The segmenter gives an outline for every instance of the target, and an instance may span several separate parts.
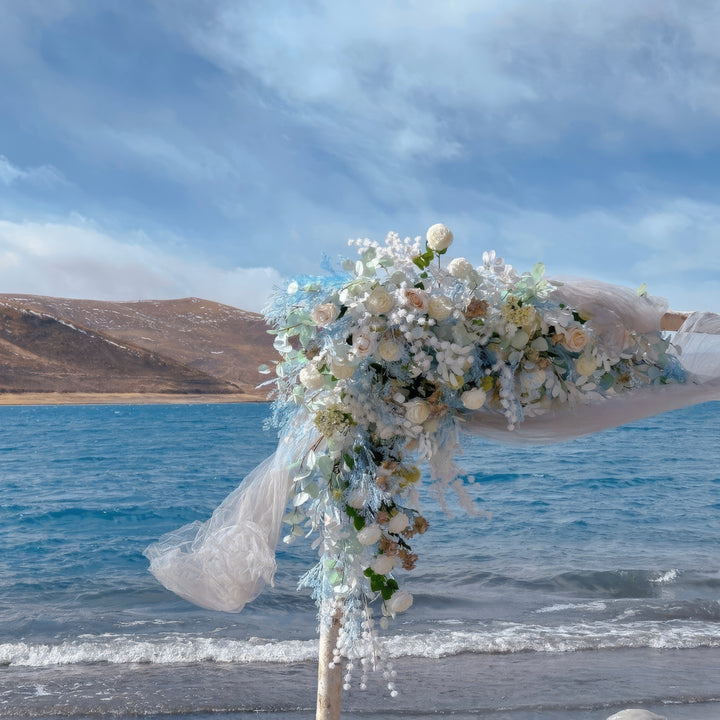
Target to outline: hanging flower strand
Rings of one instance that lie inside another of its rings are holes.
[[[315,533],[320,562],[301,579],[301,585],[311,587],[320,611],[320,623],[327,624],[338,607],[343,607],[343,625],[336,655],[362,662],[364,679],[368,665],[380,665],[369,604],[378,600],[384,618],[391,618],[412,606],[412,595],[399,587],[399,572],[412,570],[418,560],[412,542],[430,526],[419,508],[417,485],[421,477],[420,464],[427,461],[441,490],[452,485],[462,495],[453,461],[462,419],[471,413],[503,414],[511,431],[528,416],[539,415],[563,405],[592,402],[634,388],[682,380],[679,365],[659,333],[626,333],[621,350],[603,346],[590,318],[554,299],[554,286],[545,280],[542,263],[521,275],[491,252],[484,254],[481,267],[464,258],[440,262],[454,240],[451,230],[441,223],[428,229],[425,243],[389,234],[384,245],[367,240],[354,241],[360,259],[344,261],[342,272],[319,278],[298,278],[276,294],[267,312],[281,359],[276,366],[275,422],[283,427],[301,411],[317,431],[317,443],[293,470],[292,510],[283,518],[289,529],[284,542]]]

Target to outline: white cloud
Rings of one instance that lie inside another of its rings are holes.
[[[28,182],[37,185],[51,185],[65,182],[62,176],[56,169],[49,165],[23,169],[12,164],[4,155],[0,155],[0,183],[9,186],[18,182]]]
[[[200,53],[240,79],[249,74],[287,103],[291,113],[323,133],[336,154],[361,160],[368,151],[376,158],[385,154],[400,159],[449,159],[469,150],[491,154],[499,143],[537,151],[579,131],[599,146],[616,150],[648,141],[646,128],[673,136],[662,141],[678,148],[716,142],[715,126],[720,114],[720,46],[714,40],[720,32],[720,17],[713,3],[645,0],[629,3],[565,0],[472,1],[447,3],[395,1],[351,6],[329,0],[309,4],[249,2],[240,6],[230,0],[216,0],[196,9],[203,18],[165,11],[165,22],[178,28]]]
[[[129,301],[143,299],[165,299],[189,296],[197,296],[249,310],[260,311],[272,289],[281,279],[273,268],[222,268],[160,249],[141,234],[134,238],[118,240],[99,230],[80,218],[70,223],[0,222],[0,290],[4,292],[106,300]]]
[[[684,198],[655,198],[650,202],[614,210],[607,209],[570,213],[563,215],[533,211],[511,206],[488,206],[475,217],[460,216],[452,223],[458,243],[452,249],[477,261],[482,250],[494,248],[520,270],[529,270],[536,261],[543,261],[551,274],[594,278],[634,288],[646,281],[650,292],[667,298],[676,310],[694,309],[720,312],[720,204],[704,203]]]

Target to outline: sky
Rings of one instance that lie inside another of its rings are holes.
[[[450,253],[480,263],[483,251],[493,249],[522,272],[543,261],[549,274],[591,277],[636,288],[646,282],[650,293],[666,297],[675,310],[720,310],[720,4],[713,0],[352,0],[4,0],[0,30],[0,292],[128,301],[196,296],[259,311],[273,288],[295,273],[320,274],[322,256],[351,256],[348,238],[369,237],[381,242],[389,230],[413,238],[437,221],[449,224],[456,238]]]

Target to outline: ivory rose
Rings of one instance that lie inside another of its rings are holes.
[[[581,351],[587,343],[587,336],[585,332],[582,328],[576,326],[568,329],[564,333],[563,345],[569,350],[575,352]]]
[[[381,528],[377,525],[374,524],[363,527],[357,534],[358,542],[366,546],[373,545],[379,541],[382,536]]]
[[[465,258],[459,257],[450,261],[447,267],[448,272],[454,277],[461,280],[469,280],[475,273],[474,266]]]
[[[466,408],[470,410],[476,410],[482,407],[486,400],[486,392],[481,388],[476,388],[463,392],[460,397],[461,401]]]
[[[385,575],[394,569],[395,562],[395,558],[389,555],[381,554],[375,558],[371,565],[371,569],[376,573],[380,575]]]
[[[367,309],[374,314],[378,315],[387,313],[393,308],[394,302],[392,295],[383,288],[378,286],[371,291],[364,303]]]
[[[446,297],[441,295],[439,296],[433,296],[428,299],[427,312],[429,316],[439,322],[440,322],[446,319],[451,315],[453,308],[451,301]]]
[[[398,590],[389,598],[391,599],[385,601],[385,608],[389,614],[393,616],[398,613],[404,612],[412,606],[413,602],[413,596],[408,592],[404,590]]]
[[[325,379],[324,377],[313,364],[308,364],[300,370],[298,376],[302,385],[309,390],[317,390],[323,387],[325,383]]]
[[[423,400],[419,399],[415,399],[405,403],[405,416],[413,424],[419,425],[425,422],[429,417],[431,408],[429,404]]]
[[[433,225],[428,229],[426,234],[427,246],[435,252],[441,252],[447,249],[453,242],[453,235],[450,229],[445,225],[441,223],[438,223]]]
[[[576,360],[575,368],[579,375],[588,377],[593,374],[597,367],[597,361],[593,356],[587,353],[585,353]]]
[[[384,338],[379,342],[378,349],[378,353],[382,360],[388,362],[392,362],[398,360],[400,356],[400,345],[391,338]]]
[[[415,288],[408,288],[404,290],[405,303],[413,309],[424,313],[427,311],[429,298],[428,294],[423,290]]]
[[[349,379],[355,372],[357,365],[355,364],[347,358],[336,358],[332,360],[331,367],[330,367],[333,376],[339,380]]]
[[[312,309],[311,316],[314,323],[320,327],[325,327],[334,321],[339,315],[340,309],[333,303],[323,303]]]
[[[373,354],[377,346],[377,341],[374,335],[366,333],[358,333],[353,338],[353,348],[357,356],[362,357],[367,357]]]
[[[387,525],[388,532],[398,534],[410,525],[408,516],[404,513],[398,513],[391,518]]]

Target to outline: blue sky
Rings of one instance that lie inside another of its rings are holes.
[[[720,7],[714,0],[507,0],[405,1],[99,0],[5,0],[0,28],[0,291],[120,300],[200,296],[257,311],[279,279],[297,272],[319,273],[321,256],[348,253],[347,238],[372,237],[381,241],[390,229],[414,237],[439,220],[451,226],[457,238],[451,252],[479,263],[483,250],[494,249],[521,271],[542,260],[551,274],[588,276],[636,287],[646,281],[651,293],[667,297],[674,308],[720,310]]]

